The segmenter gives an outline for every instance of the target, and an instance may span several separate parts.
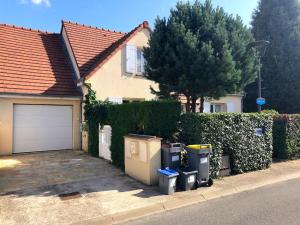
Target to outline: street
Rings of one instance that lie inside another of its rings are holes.
[[[158,214],[142,218],[135,221],[131,221],[127,223],[123,223],[123,225],[191,225],[195,225],[199,224],[204,225],[283,225],[300,225],[300,179],[296,179],[268,186],[254,190],[245,192],[222,198],[213,200],[206,202],[175,210],[170,211],[166,213]]]

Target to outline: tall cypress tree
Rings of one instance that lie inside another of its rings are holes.
[[[253,15],[252,27],[252,32],[256,40],[267,40],[271,42],[262,60],[262,94],[267,100],[266,108],[277,110],[282,113],[300,113],[300,4],[299,0],[260,0],[258,8],[255,11]],[[256,111],[255,98],[257,98],[257,84],[253,83],[246,88],[247,96],[245,102],[245,111]]]

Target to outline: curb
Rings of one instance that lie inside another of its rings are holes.
[[[278,183],[294,179],[300,178],[300,171],[291,174],[285,175],[281,175],[274,179],[265,180],[262,182],[252,183],[250,186],[249,184],[237,186],[231,186],[225,190],[221,188],[221,189],[213,192],[197,193],[190,195],[184,195],[174,196],[174,199],[172,199],[163,203],[153,203],[153,205],[148,206],[136,209],[126,211],[119,213],[109,215],[82,221],[78,223],[74,223],[74,225],[92,225],[97,224],[110,225],[122,223],[130,221],[141,218],[147,216],[156,214],[197,204],[205,202],[214,199],[229,196],[235,194],[256,189],[261,187]],[[223,180],[226,185],[227,182]]]

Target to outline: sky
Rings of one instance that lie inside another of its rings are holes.
[[[2,23],[53,32],[60,32],[61,20],[65,20],[98,27],[119,31],[128,32],[147,19],[152,27],[157,16],[164,17],[168,17],[170,9],[175,6],[177,0],[0,0],[0,23]],[[246,25],[250,24],[252,13],[258,4],[258,0],[212,0],[214,6],[220,6],[224,8],[226,12],[234,15],[239,14]],[[205,0],[199,0],[202,2]]]

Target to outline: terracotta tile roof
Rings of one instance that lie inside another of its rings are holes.
[[[61,39],[60,34],[50,33],[2,24],[0,24],[0,93],[7,93],[30,94],[40,95],[63,96],[79,96],[72,78],[72,69],[65,55]]]
[[[139,31],[144,28],[150,29],[147,20],[135,28],[129,33],[125,33],[107,30],[95,27],[88,26],[70,22],[62,21],[63,27],[64,27],[75,57],[80,73],[81,77],[88,78],[98,69]]]

